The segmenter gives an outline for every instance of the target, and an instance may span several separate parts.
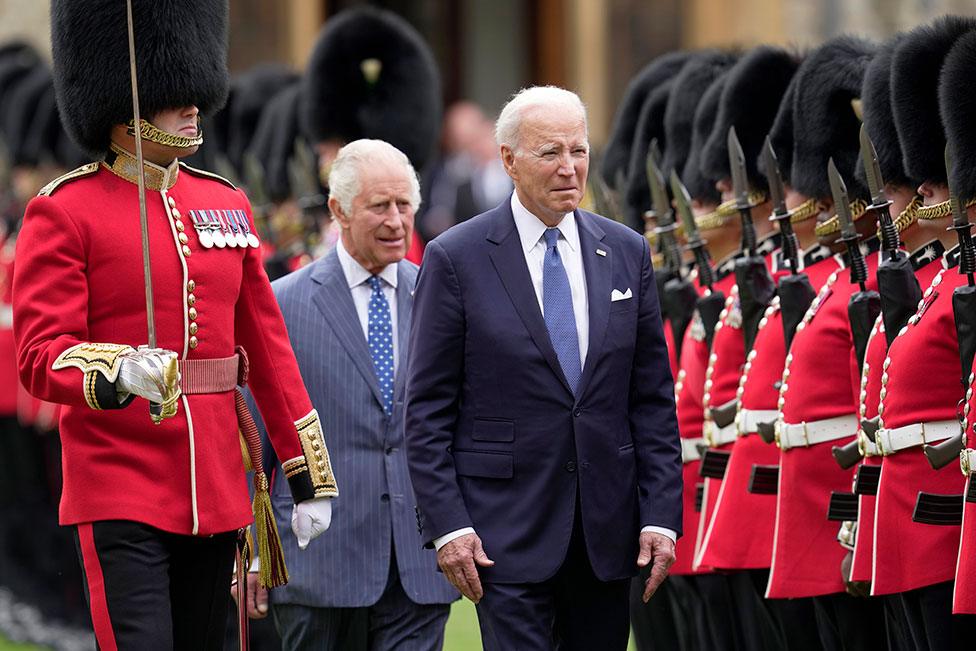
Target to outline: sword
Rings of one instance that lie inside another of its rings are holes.
[[[751,205],[748,198],[749,188],[745,162],[745,156],[733,125],[729,130],[727,138],[734,197],[742,222],[742,250],[750,257],[756,256],[756,235],[751,213]]]
[[[770,220],[776,222],[782,235],[782,247],[784,256],[789,260],[792,275],[799,273],[799,244],[790,219],[790,213],[786,206],[784,185],[776,156],[771,144],[770,137],[766,136],[761,156],[761,159],[770,190],[770,196],[773,207],[773,211]]]
[[[148,348],[153,349],[157,347],[150,253],[144,172],[144,160],[142,148],[141,126],[137,79],[132,0],[126,0],[129,59],[134,125],[135,153],[139,170],[137,177],[140,225],[148,336],[147,341]],[[150,414],[154,423],[158,425],[162,420],[162,405],[150,402]]]
[[[899,258],[899,237],[897,229],[892,220],[889,208],[892,202],[887,198],[884,188],[885,184],[876,150],[867,132],[866,128],[862,123],[859,135],[861,156],[872,200],[867,209],[873,211],[877,214],[881,239],[881,247],[885,259]]]

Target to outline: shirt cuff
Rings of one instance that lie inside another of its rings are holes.
[[[462,536],[475,533],[474,527],[466,527],[454,531],[437,538],[432,541],[436,551],[437,551],[446,544],[451,541]]]
[[[661,534],[668,538],[674,543],[676,543],[677,533],[673,530],[667,528],[648,525],[641,528],[641,533],[649,532]]]

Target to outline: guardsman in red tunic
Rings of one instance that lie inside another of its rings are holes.
[[[966,50],[962,39],[976,27],[972,19],[948,17],[909,32],[895,50],[891,79],[894,116],[901,140],[907,173],[924,181],[919,189],[925,204],[920,210],[918,227],[929,229],[949,250],[942,257],[942,267],[925,290],[916,312],[893,338],[882,366],[879,412],[880,426],[875,442],[883,458],[875,506],[872,590],[874,594],[899,593],[912,640],[917,647],[944,648],[967,641],[972,625],[950,615],[960,529],[957,517],[946,517],[945,502],[961,505],[965,480],[952,465],[934,471],[922,453],[922,446],[950,438],[959,432],[958,405],[964,397],[952,304],[953,288],[966,284],[966,277],[957,272],[958,251],[955,234],[944,230],[952,221],[944,159],[940,158],[947,138],[958,152],[957,137],[966,140],[969,112],[962,108],[968,100],[967,55],[955,54],[966,63],[939,81],[932,72],[933,66],[949,71],[947,56],[957,43]],[[971,175],[957,158],[952,174],[953,190],[970,199],[975,195]],[[941,121],[954,115],[954,123]],[[934,127],[941,122],[946,132]]]
[[[852,440],[857,431],[857,366],[848,310],[849,298],[860,289],[847,270],[836,270],[827,278],[797,328],[782,373],[778,402],[780,417],[775,429],[780,455],[776,521],[768,593],[769,598],[813,598],[823,616],[818,622],[822,641],[828,646],[836,636],[856,646],[872,638],[871,630],[881,615],[874,605],[847,597],[839,568],[845,552],[835,544],[837,524],[826,520],[832,492],[849,492],[852,472],[838,467],[831,453],[832,446]],[[835,114],[840,101],[848,105],[860,97],[864,72],[874,53],[874,45],[847,35],[829,41],[808,56],[798,72],[791,185],[794,191],[827,207],[834,207],[827,171],[828,161],[833,158],[848,187],[852,203],[849,209],[863,238],[861,249],[868,268],[868,289],[873,288],[878,246],[873,220],[859,218],[864,212],[867,190],[855,181],[854,166],[857,158],[859,122],[854,111]],[[817,225],[817,235],[828,240],[839,228],[836,216]]]
[[[296,506],[291,523],[301,546],[329,526],[331,497],[337,493],[319,421],[306,393],[261,259],[247,197],[224,180],[178,163],[199,145],[198,110],[216,110],[226,95],[226,3],[215,0],[193,3],[135,0],[132,8],[143,120],[134,122],[127,51],[125,3],[103,0],[81,3],[57,0],[52,4],[52,35],[55,82],[62,119],[75,141],[100,159],[50,183],[28,207],[18,244],[13,296],[15,334],[21,380],[34,396],[66,405],[61,416],[64,486],[59,521],[75,528],[96,637],[101,648],[221,648],[237,531],[252,522],[238,427],[242,400],[235,388],[247,379],[285,470]],[[145,349],[147,323],[137,177],[144,175],[158,348]],[[132,152],[137,128],[142,136],[145,163],[141,170]],[[151,420],[147,401],[160,404],[162,419]],[[259,473],[257,508],[267,480]]]

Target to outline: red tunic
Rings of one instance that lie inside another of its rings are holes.
[[[779,461],[779,451],[775,446],[766,444],[754,431],[742,432],[740,427],[739,438],[734,442],[726,473],[703,544],[700,564],[721,569],[747,569],[768,568],[770,564],[775,517],[776,495],[749,493],[748,488],[754,465],[776,465]],[[781,311],[777,299],[766,313],[740,379],[738,393],[740,410],[775,412],[779,393],[777,388],[781,379],[786,353]],[[814,288],[818,289],[839,264],[835,257],[827,257],[805,269]],[[748,521],[749,527],[741,526]]]
[[[233,391],[183,395],[176,416],[154,426],[144,399],[120,409],[111,383],[109,393],[98,394],[99,372],[71,365],[53,371],[55,363],[75,360],[65,352],[84,342],[137,345],[146,343],[147,332],[137,186],[102,164],[89,164],[48,186],[29,204],[18,242],[14,289],[15,332],[21,381],[35,397],[64,405],[60,421],[64,483],[59,520],[64,525],[111,519],[135,520],[172,533],[206,535],[240,528],[252,520],[242,458]],[[246,349],[250,363],[249,387],[258,404],[278,456],[285,460],[312,460],[303,447],[303,439],[318,422],[307,395],[257,247],[205,248],[193,225],[203,209],[213,218],[240,217],[255,233],[247,197],[224,180],[175,163],[167,168],[146,165],[158,181],[146,193],[158,346],[175,351],[181,359],[231,358],[237,345]],[[314,484],[315,495],[335,494],[334,482],[329,489]]]
[[[830,452],[833,446],[848,443],[849,437],[781,451],[775,532],[767,598],[809,597],[844,592],[840,566],[846,551],[836,543],[838,525],[826,518],[831,492],[849,492],[853,475],[851,470],[841,470]],[[847,308],[850,297],[861,288],[856,284],[851,284],[848,270],[835,270],[827,280],[797,329],[783,372],[779,403],[783,424],[811,423],[834,418],[848,417],[852,422],[849,432],[836,432],[853,438],[856,433],[857,391],[859,376]],[[878,255],[872,251],[866,255],[869,289],[875,286]],[[874,250],[878,240],[871,240]]]
[[[931,468],[919,445],[884,457],[876,501],[872,592],[879,595],[910,590],[951,580],[955,574],[955,563],[959,546],[960,526],[918,524],[911,519],[919,492],[949,495],[963,493],[965,480],[954,463],[938,471]],[[879,406],[882,427],[888,428],[955,419],[957,406],[964,393],[959,381],[960,363],[951,304],[953,289],[967,281],[953,267],[939,272],[925,291],[920,308],[891,344],[883,366],[882,397]],[[953,257],[955,252],[948,252],[945,259]]]
[[[11,293],[13,264],[14,242],[13,238],[0,237],[0,385],[3,389],[0,393],[0,417],[6,418],[15,416],[17,411],[16,388],[19,384],[17,377],[17,370],[12,325],[12,316]]]

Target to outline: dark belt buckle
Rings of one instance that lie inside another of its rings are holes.
[[[964,496],[959,494],[953,495],[932,494],[919,491],[912,517],[913,521],[918,523],[941,526],[956,526],[961,524],[964,505]]]
[[[720,480],[724,478],[731,452],[708,449],[704,453],[700,467],[700,476]]]
[[[775,441],[775,421],[771,422],[763,422],[757,423],[757,432],[763,441],[768,444],[773,444]]]
[[[749,493],[763,495],[775,495],[778,491],[779,465],[764,465],[754,464],[751,470],[751,474],[749,484],[747,489]]]
[[[835,492],[831,493],[830,501],[827,515],[827,519],[831,521],[856,521],[858,517],[858,496],[852,493]]]
[[[875,465],[866,465],[862,464],[858,469],[856,474],[854,486],[854,493],[860,495],[877,496],[881,472],[881,466]]]

